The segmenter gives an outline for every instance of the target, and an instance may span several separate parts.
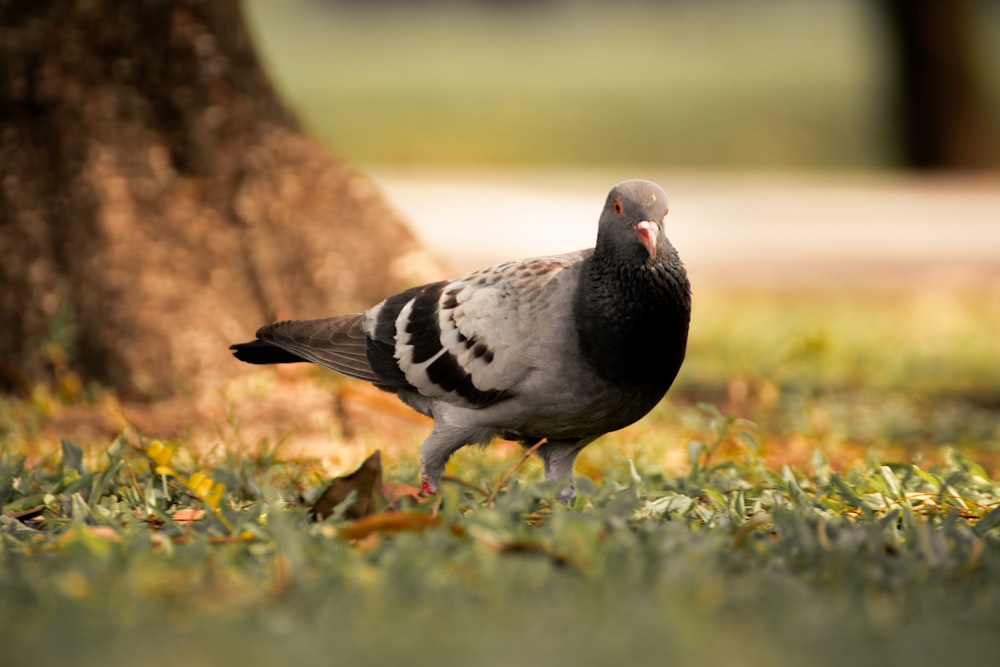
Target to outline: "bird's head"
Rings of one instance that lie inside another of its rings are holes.
[[[640,249],[646,253],[649,259],[656,259],[658,252],[665,252],[667,240],[663,232],[664,219],[668,211],[668,201],[666,193],[655,183],[644,180],[626,180],[613,187],[608,196],[600,220],[598,245],[602,245],[602,240],[617,251],[633,254]]]

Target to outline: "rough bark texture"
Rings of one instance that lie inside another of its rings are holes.
[[[131,396],[154,397],[215,382],[243,369],[228,356],[227,343],[247,339],[258,325],[278,317],[315,317],[362,306],[414,281],[436,277],[440,269],[382,201],[369,181],[334,161],[320,145],[304,135],[276,97],[256,59],[237,0],[146,0],[137,3],[106,0],[0,0],[0,323],[0,382],[10,387],[44,377],[52,360],[45,345],[59,321],[74,321],[73,360],[85,377],[97,379]]]
[[[924,169],[980,169],[997,165],[998,139],[990,117],[985,93],[974,53],[973,28],[974,13],[970,0],[883,0],[880,4],[891,32],[896,74],[895,106],[893,116],[897,121],[901,160],[906,166]]]

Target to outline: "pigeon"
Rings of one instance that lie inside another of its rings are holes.
[[[568,504],[575,496],[572,471],[578,452],[601,435],[628,426],[647,414],[665,396],[685,358],[691,307],[691,286],[679,255],[663,231],[669,202],[663,189],[648,180],[627,180],[612,187],[600,216],[595,247],[570,253],[501,263],[452,279],[414,287],[380,302],[364,312],[321,319],[282,321],[260,327],[253,341],[230,346],[236,358],[252,364],[311,362],[395,394],[408,406],[434,420],[433,430],[420,447],[421,493],[437,494],[447,460],[456,450],[468,444],[487,444],[498,436],[533,448],[544,464],[545,480],[559,483],[556,499]]]

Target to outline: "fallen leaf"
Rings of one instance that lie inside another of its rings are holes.
[[[421,494],[419,487],[403,483],[395,482],[387,482],[382,485],[381,493],[388,503],[393,506],[397,506],[401,500],[406,499],[417,502],[419,502],[425,499]]]
[[[519,553],[538,554],[548,557],[556,565],[564,567],[575,565],[574,561],[568,556],[552,549],[540,542],[532,540],[518,540],[509,542],[503,542],[495,545],[495,548],[501,553]]]
[[[40,505],[20,511],[10,512],[4,512],[3,515],[13,518],[25,523],[42,515],[46,508],[46,505]]]
[[[309,510],[310,516],[319,522],[332,513],[335,507],[346,500],[352,491],[356,493],[353,504],[346,510],[344,517],[348,519],[359,519],[375,513],[375,494],[381,492],[382,482],[382,469],[380,451],[376,451],[367,458],[357,470],[345,476],[333,479]]]
[[[441,521],[440,517],[424,514],[405,513],[393,511],[370,515],[339,528],[338,535],[349,540],[361,539],[371,534],[375,533],[418,532],[440,525]]]
[[[91,535],[105,540],[118,542],[121,541],[121,535],[110,526],[104,525],[94,525],[92,526],[86,526],[85,531]]]
[[[177,524],[189,524],[202,519],[205,515],[205,510],[201,509],[187,508],[176,510],[176,512],[171,517]]]

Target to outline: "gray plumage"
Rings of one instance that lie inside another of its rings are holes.
[[[609,194],[600,218],[595,249],[499,264],[450,280],[416,287],[389,298],[362,313],[315,320],[278,322],[258,329],[257,340],[231,346],[235,357],[250,363],[313,362],[396,394],[405,404],[434,419],[434,428],[420,448],[422,490],[435,494],[447,460],[454,451],[469,443],[487,443],[496,437],[520,440],[527,446],[546,440],[537,451],[544,463],[546,479],[567,482],[558,497],[566,502],[573,497],[572,466],[579,451],[599,436],[636,422],[657,404],[672,383],[684,359],[690,315],[690,287],[682,262],[662,231],[668,201],[661,187],[648,181],[632,180],[617,184]]]

